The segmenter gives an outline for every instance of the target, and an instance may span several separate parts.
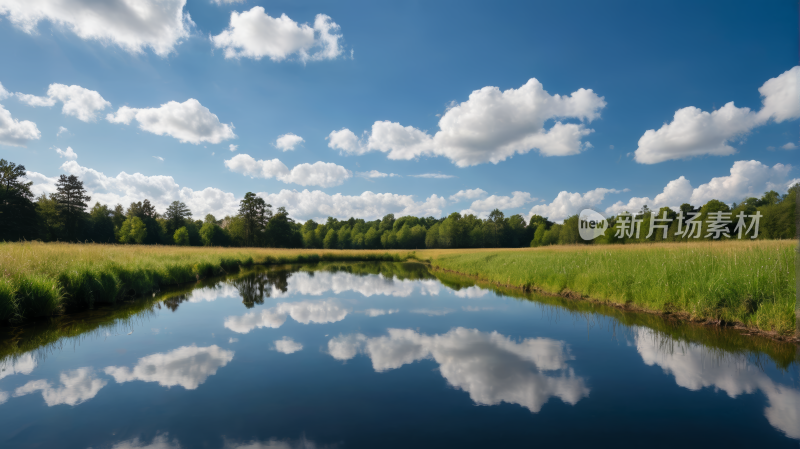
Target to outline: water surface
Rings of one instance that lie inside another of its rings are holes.
[[[130,448],[297,448],[609,446],[620,447],[797,447],[800,440],[800,387],[795,346],[744,336],[732,330],[711,329],[574,301],[494,290],[451,275],[433,275],[421,264],[337,263],[263,268],[170,291],[157,296],[24,327],[0,330],[0,443],[1,447]]]

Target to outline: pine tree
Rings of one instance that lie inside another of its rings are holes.
[[[22,165],[17,165],[0,158],[0,241],[7,240],[18,240],[22,238],[36,238],[36,209],[33,200],[33,195],[30,189],[32,182],[25,182],[26,168]]]
[[[91,200],[82,182],[74,175],[67,176],[61,175],[56,184],[56,189],[55,198],[58,204],[59,215],[64,225],[65,235],[66,239],[71,240],[77,239],[80,229],[80,225],[87,206],[87,202]]]

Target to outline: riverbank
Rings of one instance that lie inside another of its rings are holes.
[[[795,331],[796,283],[796,241],[767,241],[745,242],[728,242],[698,243],[552,247],[533,250],[449,252],[445,251],[422,252],[417,257],[426,257],[435,269],[453,272],[501,286],[553,294],[646,311],[672,315],[695,321],[737,325],[779,338],[792,339]]]
[[[255,265],[295,263],[312,263],[322,261],[396,261],[408,259],[410,252],[297,250],[262,248],[221,248],[121,245],[22,242],[0,244],[0,323],[27,320],[87,309],[100,304],[112,304],[123,298],[140,296],[153,293],[166,286],[183,284],[218,275],[238,272],[240,268]]]

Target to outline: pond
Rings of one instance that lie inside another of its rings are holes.
[[[800,439],[800,391],[796,346],[741,334],[733,330],[706,327],[579,301],[500,290],[451,275],[429,272],[425,265],[408,263],[331,263],[314,265],[264,267],[109,307],[22,327],[0,329],[0,446],[62,448],[291,448],[610,446],[621,447],[797,447]]]

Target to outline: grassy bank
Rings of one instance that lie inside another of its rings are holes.
[[[487,252],[479,250],[466,252],[428,251],[419,253],[418,257],[427,257],[435,268],[461,273],[501,285],[558,294],[567,294],[591,298],[601,302],[652,311],[672,313],[696,320],[736,323],[759,330],[789,337],[795,330],[795,259],[796,243],[792,241],[764,241],[748,242],[731,241],[709,243],[653,244],[587,247],[573,246]]]
[[[293,250],[259,248],[214,248],[52,243],[27,242],[23,243],[0,243],[0,323],[30,319],[90,308],[95,305],[114,303],[122,298],[139,296],[153,292],[164,286],[181,284],[216,275],[237,272],[240,268],[260,264],[295,263],[326,261],[389,261],[406,259],[408,252],[356,251]]]

